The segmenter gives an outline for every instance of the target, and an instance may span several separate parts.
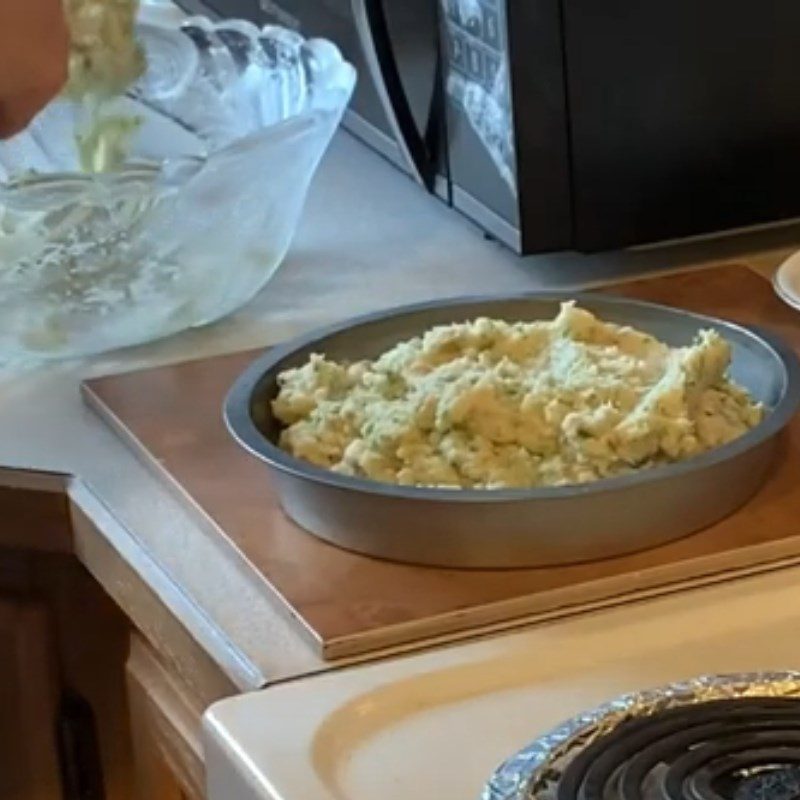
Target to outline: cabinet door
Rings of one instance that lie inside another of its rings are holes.
[[[56,660],[49,617],[45,606],[37,602],[0,598],[0,743],[0,797],[4,800],[57,800],[62,797],[56,735],[58,691]]]
[[[201,739],[201,718],[203,706],[169,670],[145,641],[136,634],[132,634],[130,654],[127,667],[128,700],[133,736],[137,800],[201,800],[204,796],[205,777]]]

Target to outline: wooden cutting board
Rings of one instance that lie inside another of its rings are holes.
[[[83,388],[86,400],[207,525],[203,528],[236,551],[260,580],[261,585],[317,644],[322,657],[336,658],[409,643],[462,636],[468,631],[496,629],[758,571],[800,561],[800,419],[795,420],[784,438],[783,454],[764,489],[736,515],[704,531],[665,546],[625,557],[564,567],[497,571],[461,571],[394,564],[340,550],[302,531],[281,513],[265,468],[232,440],[222,423],[221,404],[230,384],[258,353],[247,352],[87,381]],[[614,293],[660,302],[745,323],[767,325],[800,349],[800,317],[776,298],[767,280],[743,267],[732,266],[655,278],[613,287]]]

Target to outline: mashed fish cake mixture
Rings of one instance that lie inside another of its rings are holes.
[[[419,337],[400,343],[375,360],[343,365],[314,354],[304,366],[281,373],[272,412],[285,425],[279,445],[294,456],[342,474],[407,485],[464,488],[528,487],[582,483],[625,473],[635,469],[685,459],[736,439],[762,420],[764,409],[726,376],[731,356],[730,346],[716,331],[702,330],[691,347],[672,348],[637,330],[606,323],[571,303],[565,303],[554,320],[528,323],[484,319],[436,327]]]
[[[70,35],[69,79],[64,93],[84,106],[88,121],[75,134],[81,168],[87,172],[105,172],[120,168],[127,157],[130,141],[140,122],[135,116],[113,112],[113,100],[122,95],[145,72],[146,64],[144,53],[136,39],[135,28],[138,0],[64,0]]]
[[[63,0],[70,31],[70,60],[67,93],[79,99],[91,94],[97,97],[114,97],[124,92],[142,73],[145,67],[144,56],[135,38],[135,23],[139,0]]]

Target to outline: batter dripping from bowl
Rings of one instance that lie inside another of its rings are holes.
[[[62,91],[82,107],[84,122],[76,134],[81,166],[87,173],[113,170],[124,160],[128,140],[139,123],[134,117],[105,112],[106,104],[126,91],[143,73],[146,61],[133,33],[139,0],[4,0],[0,7],[0,137],[6,138],[22,131],[40,110]]]

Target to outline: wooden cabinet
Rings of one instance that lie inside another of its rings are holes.
[[[134,633],[131,638],[131,645],[127,668],[128,699],[132,724],[137,800],[203,800],[205,783],[201,739],[200,740],[202,706],[161,662],[156,654],[142,638]]]
[[[0,475],[0,800],[203,800],[205,793],[200,721],[205,705],[237,690],[235,684],[183,626],[183,622],[160,605],[160,596],[147,579],[163,590],[164,576],[131,567],[129,550],[116,552],[83,514],[71,506],[64,488],[53,476],[43,476],[37,489],[16,489],[2,486]],[[105,575],[108,594],[88,571]],[[152,646],[137,632],[133,620],[148,632]]]
[[[65,495],[58,490],[25,491],[0,487],[0,800],[202,800],[206,796],[201,741],[201,716],[206,705],[238,690],[237,686],[173,613],[147,579],[163,590],[163,576],[133,570],[130,563],[91,527],[91,523],[67,503]],[[109,594],[99,585],[89,570],[104,575]],[[131,620],[148,633],[152,647]]]
[[[0,551],[0,799],[5,800],[53,800],[103,796],[105,800],[203,800],[205,795],[201,734],[202,701],[198,701],[141,636],[134,632],[125,617],[72,556]],[[92,793],[102,785],[102,795]]]
[[[0,550],[0,799],[5,800],[58,800],[89,797],[107,800],[132,800],[133,766],[124,670],[129,631],[127,620],[73,556]]]
[[[0,598],[0,744],[0,797],[4,800],[55,800],[62,796],[61,773],[58,752],[57,730],[59,691],[59,678],[52,620],[46,603],[26,599]]]

